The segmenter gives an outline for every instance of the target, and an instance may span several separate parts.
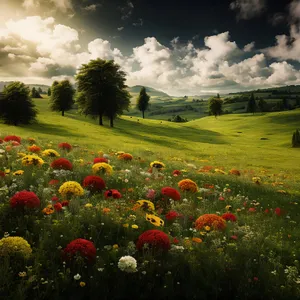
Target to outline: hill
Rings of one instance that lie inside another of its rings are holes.
[[[47,92],[47,91],[50,86],[46,85],[36,84],[27,84],[27,86],[29,86],[31,90],[34,86],[37,90],[39,87],[44,91],[42,92]],[[12,81],[8,82],[0,81],[0,90],[1,92],[4,88],[4,86],[9,84],[13,82]]]
[[[163,92],[150,87],[145,86],[146,90],[146,91],[150,96],[165,97],[170,97],[169,95]],[[135,85],[137,86],[129,87],[128,89],[130,93],[134,94],[138,94],[143,86],[139,85]]]

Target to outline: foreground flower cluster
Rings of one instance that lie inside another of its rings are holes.
[[[32,138],[26,139],[12,135],[1,138],[0,153],[0,261],[6,276],[1,279],[0,295],[6,297],[12,293],[15,298],[21,290],[23,298],[30,297],[36,299],[63,298],[86,299],[100,292],[104,298],[119,299],[132,298],[147,299],[151,298],[164,299],[170,298],[193,299],[207,298],[222,299],[229,297],[248,299],[295,299],[300,295],[300,281],[299,212],[297,199],[283,192],[284,183],[280,184],[282,189],[277,192],[278,178],[272,188],[266,186],[264,175],[233,169],[226,171],[220,167],[203,166],[178,159],[158,159],[154,154],[151,161],[122,151],[92,151],[67,142],[42,144]]]

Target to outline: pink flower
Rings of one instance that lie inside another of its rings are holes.
[[[155,197],[156,191],[153,189],[149,189],[147,194],[146,197],[146,198],[150,199],[154,199]]]
[[[256,212],[256,208],[252,207],[251,208],[250,207],[248,211],[251,212]]]
[[[239,238],[235,235],[231,235],[233,236],[229,237],[233,240],[237,240]]]

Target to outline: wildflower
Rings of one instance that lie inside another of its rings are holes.
[[[41,151],[41,148],[34,144],[30,146],[29,145],[28,150],[30,152],[37,153]]]
[[[58,202],[59,203],[54,204],[54,206],[53,206],[55,210],[56,212],[57,210],[57,212],[62,210],[62,204]]]
[[[169,238],[167,234],[162,231],[158,230],[147,230],[139,236],[136,246],[138,250],[142,250],[145,244],[147,244],[151,249],[161,251],[166,251],[170,250],[171,247]]]
[[[231,169],[229,172],[229,174],[239,176],[241,175],[240,171],[236,169]]]
[[[25,155],[22,159],[22,164],[25,166],[35,165],[40,166],[38,165],[43,165],[44,163],[43,158],[42,160],[39,156],[35,155]]]
[[[112,190],[108,190],[104,192],[104,196],[106,199],[109,198],[118,199],[122,197],[122,195],[119,191],[115,189],[110,189]]]
[[[81,281],[79,285],[81,286],[79,287],[85,287],[86,285],[86,283],[82,281]]]
[[[149,189],[147,194],[146,197],[146,198],[153,199],[155,198],[156,191],[153,189]]]
[[[159,227],[164,225],[164,221],[160,218],[152,214],[146,214],[146,220],[150,222],[152,224]]]
[[[111,175],[113,171],[112,167],[110,167],[112,166],[106,163],[97,163],[93,165],[92,168],[93,173],[105,173],[103,174]]]
[[[259,185],[260,183],[261,185],[261,178],[256,176],[257,177],[253,177],[252,180],[254,183]]]
[[[59,157],[60,155],[58,152],[53,149],[47,149],[43,151],[42,154],[43,156],[54,157]]]
[[[123,224],[123,226],[124,228],[128,228],[130,226],[128,225],[130,224],[127,223]]]
[[[161,189],[162,196],[163,195],[167,196],[174,200],[180,200],[180,196],[181,197],[179,192],[175,189],[171,187],[165,187]]]
[[[74,181],[68,181],[64,183],[60,186],[60,187],[58,191],[63,197],[71,196],[72,195],[77,196],[81,196],[84,194],[84,190],[83,189],[79,183]]]
[[[42,211],[45,215],[49,215],[54,213],[54,207],[51,205],[49,205],[42,210]]]
[[[84,205],[86,206],[84,207],[89,208],[90,208],[94,206],[90,203],[88,203]]]
[[[72,146],[68,143],[66,142],[62,142],[64,143],[60,143],[58,146],[60,149],[65,150],[68,152],[72,150]]]
[[[76,280],[80,280],[81,276],[80,274],[76,274],[75,276],[74,274],[74,279]]]
[[[59,158],[59,159],[54,160],[51,164],[50,166],[54,169],[59,170],[72,170],[73,168],[73,166],[71,162],[67,159],[63,158]]]
[[[138,200],[136,203],[135,208],[142,208],[143,210],[147,210],[154,211],[155,209],[154,205],[151,201],[147,200]]]
[[[216,229],[220,230],[224,230],[226,227],[226,223],[224,219],[219,216],[215,214],[205,214],[201,216],[196,220],[195,225],[196,229],[200,230],[206,226],[208,226],[213,227],[216,231]]]
[[[24,171],[22,170],[18,170],[14,172],[13,175],[16,176],[23,175]]]
[[[178,170],[174,170],[172,173],[173,176],[177,176],[181,175],[181,172]]]
[[[169,211],[165,216],[168,221],[172,221],[181,216],[180,214],[175,211]]]
[[[106,184],[105,183],[105,182],[101,177],[93,175],[89,176],[86,176],[83,181],[83,187],[89,188],[88,189],[92,192],[97,192],[102,190],[105,189]]]
[[[67,200],[65,200],[61,202],[61,205],[64,207],[69,205],[69,201]]]
[[[198,243],[202,243],[202,239],[195,237],[194,238],[193,236],[192,241]]]
[[[103,208],[102,211],[104,214],[108,214],[111,210],[108,208]]]
[[[233,240],[237,240],[239,238],[235,235],[231,235],[233,236],[229,237]]]
[[[16,136],[12,135],[8,135],[10,136],[6,136],[4,139],[5,142],[14,141],[18,142],[20,145],[21,141],[21,137]]]
[[[210,226],[206,226],[203,228],[207,231],[210,231],[211,229],[211,227]]]
[[[133,157],[131,154],[127,153],[123,153],[119,155],[118,154],[118,159],[121,160],[130,161],[134,158]]]
[[[131,226],[133,229],[138,229],[139,228],[138,225],[134,224]]]
[[[283,213],[283,212],[278,206],[277,209],[276,207],[274,211],[277,216],[281,216]]]
[[[24,208],[22,207],[32,208],[39,207],[40,205],[40,200],[34,192],[30,192],[25,190],[23,191],[17,192],[14,196],[10,198],[10,204],[12,208],[20,208],[18,207]]]
[[[29,244],[26,240],[21,237],[13,236],[15,237],[5,237],[1,239],[0,240],[0,256],[7,256],[20,255],[25,258],[29,258],[32,252],[31,246]]]
[[[55,179],[51,179],[53,180],[50,180],[48,184],[51,185],[55,185],[59,183],[59,180]]]
[[[237,219],[235,215],[231,213],[224,213],[221,217],[225,220],[227,221],[236,222]]]
[[[226,172],[218,168],[216,168],[215,171],[217,173],[225,175],[226,173]]]
[[[107,159],[103,157],[98,157],[94,158],[93,162],[94,164],[99,163],[104,163],[102,162],[107,163],[108,163],[108,159]]]
[[[118,264],[118,268],[122,271],[128,273],[133,273],[137,271],[137,263],[136,259],[131,256],[124,256],[120,258]]]
[[[183,191],[187,191],[192,192],[194,193],[198,191],[198,187],[196,183],[193,181],[189,179],[183,179],[185,180],[181,180],[178,184],[178,187]]]
[[[252,212],[256,212],[256,208],[252,207],[251,207],[247,210],[252,213]]]
[[[95,260],[96,256],[96,249],[94,245],[91,241],[84,239],[79,238],[79,239],[74,240],[68,244],[64,250],[64,254],[65,258],[71,259],[75,257],[73,256],[79,255],[84,258],[88,261],[91,262]]]
[[[20,272],[18,273],[19,277],[26,277],[27,275],[28,274],[24,271],[25,272]]]

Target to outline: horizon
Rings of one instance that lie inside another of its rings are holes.
[[[291,0],[280,4],[265,0],[213,0],[208,3],[194,4],[189,0],[179,4],[167,0],[163,3],[153,0],[151,4],[138,0],[116,0],[113,4],[106,0],[60,0],[12,0],[8,3],[1,3],[0,8],[3,13],[0,17],[0,81],[21,81],[27,84],[40,84],[51,85],[54,80],[69,79],[73,84],[76,71],[80,65],[98,57],[104,59],[114,59],[127,74],[127,85],[131,87],[136,85],[147,86],[176,97],[218,93],[223,94],[290,85],[300,85],[300,0]]]

